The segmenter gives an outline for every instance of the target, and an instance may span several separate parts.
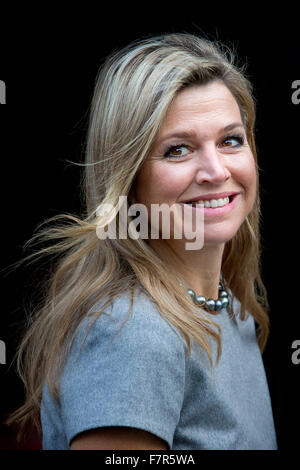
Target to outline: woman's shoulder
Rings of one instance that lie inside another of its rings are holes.
[[[135,290],[133,297],[129,290],[121,293],[117,296],[103,308],[107,302],[106,298],[96,304],[93,308],[91,313],[81,324],[78,330],[76,343],[78,344],[86,336],[87,347],[94,346],[95,343],[101,347],[101,345],[110,344],[115,340],[120,347],[129,347],[133,350],[144,348],[153,350],[154,349],[160,350],[174,348],[183,352],[185,349],[184,340],[174,326],[169,323],[160,313],[155,303],[146,292],[139,288]]]
[[[59,423],[62,417],[65,435],[69,444],[75,435],[89,429],[106,426],[124,426],[144,429],[157,435],[171,444],[172,438],[172,430],[177,424],[184,394],[185,374],[185,351],[183,342],[171,327],[160,315],[154,303],[147,294],[142,292],[134,294],[131,312],[131,292],[124,292],[117,296],[114,301],[106,305],[102,313],[97,316],[106,299],[96,304],[93,310],[96,317],[92,315],[81,324],[64,367],[60,382],[58,408],[55,408]],[[53,421],[53,408],[49,402],[49,396],[45,388],[43,406],[43,417],[46,424]]]
[[[117,324],[122,324],[128,321],[131,321],[132,325],[141,326],[144,330],[148,325],[148,328],[152,326],[159,327],[165,330],[170,329],[170,325],[164,318],[159,311],[154,300],[150,296],[149,294],[140,288],[136,288],[134,293],[128,290],[121,293],[112,300],[104,309],[97,320],[100,326],[102,318]],[[105,301],[105,299],[93,307],[94,315],[101,308]]]

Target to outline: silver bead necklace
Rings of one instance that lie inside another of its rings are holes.
[[[192,299],[195,304],[196,305],[205,309],[209,311],[216,311],[218,312],[223,309],[228,307],[229,303],[229,295],[227,291],[225,289],[222,283],[221,281],[219,284],[218,290],[219,289],[218,299],[216,300],[209,298],[208,299],[204,296],[197,296],[193,290],[188,288],[188,292]]]

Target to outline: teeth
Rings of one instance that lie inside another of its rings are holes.
[[[203,201],[201,200],[200,200],[196,202],[191,202],[187,204],[194,206],[192,207],[207,208],[212,208],[221,207],[229,203],[229,197],[225,197],[223,200],[222,198],[215,200],[217,199]]]

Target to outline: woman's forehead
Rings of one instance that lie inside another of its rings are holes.
[[[159,141],[166,140],[174,134],[182,134],[187,133],[192,134],[198,131],[199,124],[203,130],[213,126],[225,128],[233,123],[242,123],[238,104],[228,88],[222,83],[208,83],[210,84],[190,87],[181,91],[172,102],[162,123],[158,136]]]

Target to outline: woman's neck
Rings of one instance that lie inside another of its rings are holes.
[[[225,244],[211,245],[206,245],[200,250],[186,250],[184,243],[179,243],[183,240],[159,240],[151,239],[150,244],[163,261],[164,260],[169,267],[176,272],[180,281],[188,288],[192,289],[198,295],[202,295],[208,298],[216,299],[218,296],[218,289],[220,278],[222,259]]]

